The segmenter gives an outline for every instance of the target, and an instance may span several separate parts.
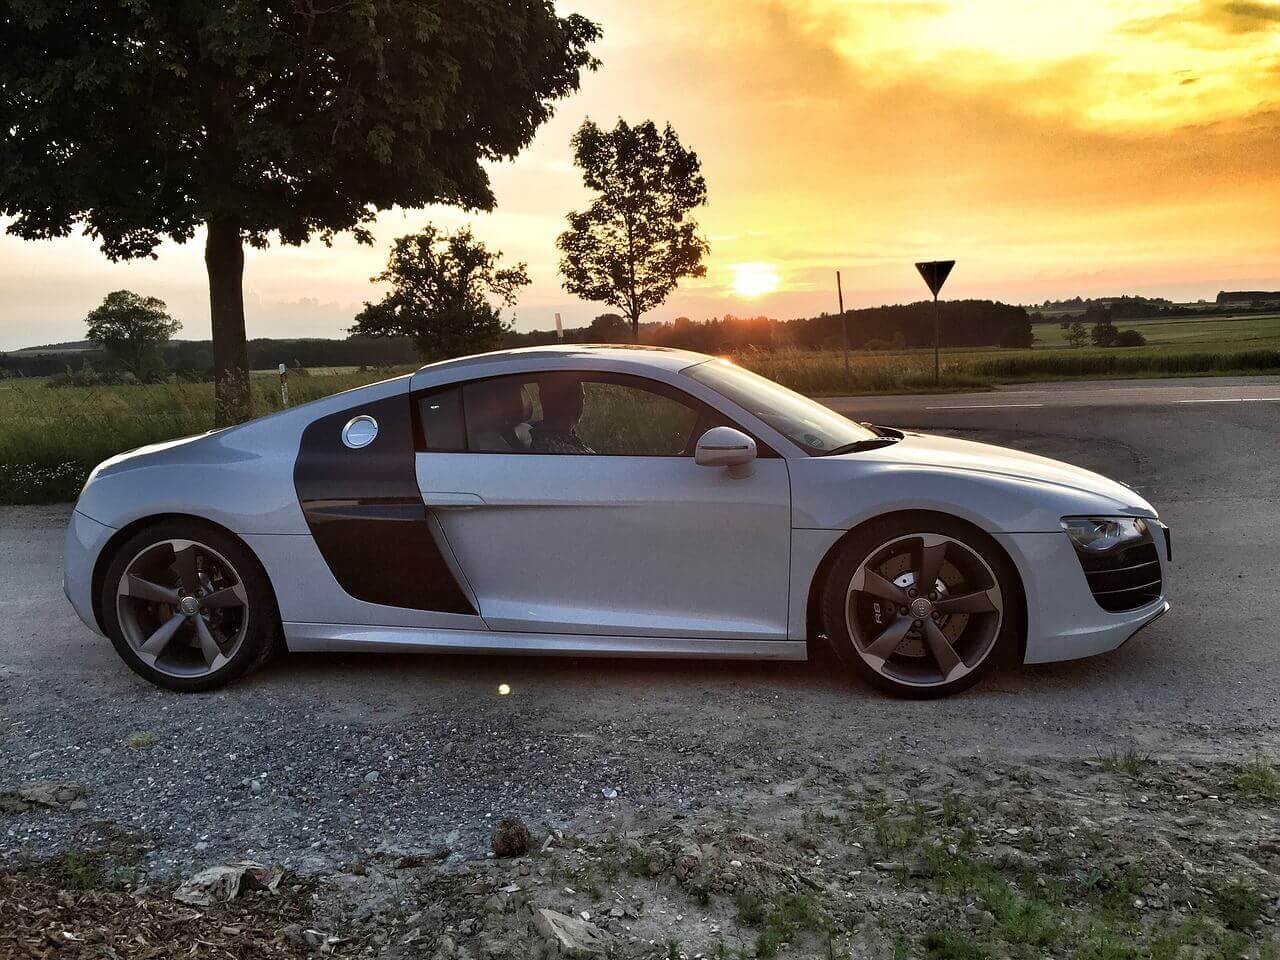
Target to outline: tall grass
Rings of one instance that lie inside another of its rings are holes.
[[[203,432],[213,428],[212,384],[174,384],[52,389],[37,381],[0,381],[0,503],[40,503],[74,499],[93,466],[110,456],[143,445]],[[788,350],[743,350],[732,357],[745,367],[809,395],[922,392],[935,390],[982,389],[1000,381],[1064,379],[1074,377],[1170,376],[1202,374],[1280,372],[1280,348],[1186,350],[1156,345],[1126,350],[1079,349],[961,350],[943,352],[940,385],[933,383],[933,354],[929,351],[851,354],[848,376],[840,352]],[[387,370],[367,372],[325,372],[290,379],[291,398],[294,405],[403,372]],[[255,410],[262,414],[279,409],[280,401],[275,375],[255,375],[252,381]]]
[[[842,354],[837,352],[782,349],[771,351],[748,349],[733,354],[732,359],[751,370],[802,393],[813,395],[828,395],[836,393],[905,393],[963,389],[980,389],[991,385],[991,378],[975,372],[963,354],[944,354],[942,358],[940,383],[934,384],[933,353],[918,352],[883,355],[872,353],[851,353],[849,373],[846,378]]]
[[[74,500],[93,466],[112,455],[144,445],[205,432],[213,428],[214,408],[212,383],[179,383],[81,388],[48,388],[43,381],[25,380],[0,384],[0,503],[15,504]],[[386,371],[291,378],[291,401],[294,405],[389,376]],[[281,404],[276,377],[254,377],[252,383],[255,412],[262,414],[278,410]]]

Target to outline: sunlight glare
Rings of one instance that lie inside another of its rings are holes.
[[[771,264],[759,262],[733,264],[730,268],[733,274],[731,288],[737,295],[747,298],[754,298],[775,292],[780,287],[780,279],[776,270]]]

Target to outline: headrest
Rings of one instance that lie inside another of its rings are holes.
[[[575,421],[581,416],[583,405],[583,389],[581,381],[574,375],[558,376],[553,375],[540,379],[539,383],[541,403],[544,419]]]
[[[532,417],[532,402],[523,386],[517,379],[502,378],[476,384],[469,388],[478,394],[473,401],[475,408],[509,425],[527,421]]]

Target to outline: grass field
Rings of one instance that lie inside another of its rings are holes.
[[[1260,316],[1164,319],[1119,321],[1116,325],[1118,329],[1136,329],[1147,338],[1148,346],[1174,346],[1207,345],[1217,349],[1231,345],[1240,347],[1280,345],[1280,314]],[[1064,331],[1057,322],[1034,325],[1037,349],[1068,347]]]
[[[847,379],[840,353],[792,350],[739,352],[734,358],[745,366],[800,391],[817,396],[847,393],[900,393],[987,388],[998,383],[1079,378],[1182,376],[1239,373],[1280,373],[1280,316],[1122,322],[1118,327],[1140,329],[1149,341],[1145,347],[1120,349],[1066,348],[1057,323],[1036,326],[1037,343],[1027,350],[953,349],[943,351],[941,384],[934,386],[932,350],[854,353]],[[38,503],[74,499],[92,467],[107,457],[139,446],[205,431],[213,426],[213,385],[200,383],[52,389],[37,378],[0,381],[0,503]],[[290,377],[291,401],[294,405],[403,372],[399,370],[360,371],[347,368],[325,368]],[[256,413],[268,413],[280,407],[278,378],[266,370],[253,376]]]

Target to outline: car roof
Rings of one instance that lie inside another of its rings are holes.
[[[622,344],[553,344],[498,351],[436,362],[419,368],[418,374],[433,374],[449,373],[460,368],[481,368],[487,366],[500,366],[509,372],[519,372],[525,360],[531,368],[546,369],[548,362],[562,361],[568,368],[583,360],[608,360],[619,365],[651,370],[655,368],[676,371],[714,358],[707,355],[687,350],[653,346]]]

